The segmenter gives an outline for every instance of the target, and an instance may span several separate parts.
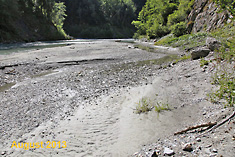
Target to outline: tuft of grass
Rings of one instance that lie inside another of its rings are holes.
[[[155,107],[155,111],[159,113],[162,111],[166,110],[170,110],[169,104],[167,103],[159,103],[159,101]]]
[[[206,60],[203,58],[201,58],[200,63],[200,67],[202,67],[209,64],[210,61]]]
[[[173,63],[175,64],[182,61],[190,59],[192,57],[189,55],[185,55],[181,57],[182,58],[176,59]]]
[[[170,110],[169,104],[167,103],[165,103],[157,102],[155,106],[154,103],[148,98],[145,97],[143,98],[139,101],[137,106],[136,107],[136,113],[138,114],[145,113],[151,111],[154,107],[155,109],[155,111],[159,113],[163,111],[164,110]]]
[[[136,107],[136,113],[140,114],[141,113],[145,113],[150,111],[154,108],[153,107],[152,103],[150,99],[143,97],[145,98],[143,98],[139,101],[137,106]]]
[[[190,34],[183,35],[179,37],[171,36],[167,36],[159,40],[154,44],[157,45],[161,45],[175,47],[180,47],[182,49],[189,50],[199,46],[204,46],[206,43],[206,39],[208,36],[212,36],[208,33],[202,32],[198,32],[200,33]]]
[[[233,38],[235,35],[235,23],[228,25],[221,29],[219,29],[212,33],[213,37],[214,37],[220,40],[222,44],[222,46],[217,54],[215,58],[215,68],[213,76],[212,75],[213,80],[212,84],[216,85],[220,88],[215,91],[209,94],[209,98],[213,103],[221,101],[221,100],[224,101],[224,106],[227,107],[235,107],[235,55],[235,39]]]

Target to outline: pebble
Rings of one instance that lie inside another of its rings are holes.
[[[201,139],[199,138],[196,139],[197,142],[201,142]]]
[[[183,148],[184,151],[188,151],[189,152],[193,151],[192,144],[190,143],[188,143],[184,145]]]
[[[4,151],[0,154],[3,155],[7,154],[6,153],[6,151]]]
[[[164,155],[174,155],[175,154],[174,151],[166,147],[164,149]]]
[[[217,153],[218,152],[217,149],[213,148],[215,149],[212,149],[213,154],[214,153]]]

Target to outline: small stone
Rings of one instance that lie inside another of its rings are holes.
[[[152,157],[158,157],[158,154],[155,150],[151,156]]]
[[[164,149],[164,155],[174,155],[175,154],[174,151],[166,147]]]
[[[183,148],[184,151],[188,151],[189,152],[193,151],[192,144],[190,143],[188,143],[184,145]]]
[[[209,148],[213,146],[211,144],[206,146],[205,147],[205,148]]]
[[[212,150],[213,153],[217,153],[218,152],[215,148],[213,149]]]
[[[7,154],[6,153],[6,151],[4,151],[0,154],[3,155]]]
[[[197,142],[201,142],[201,139],[199,138],[196,139]]]

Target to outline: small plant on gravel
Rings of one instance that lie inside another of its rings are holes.
[[[235,107],[235,55],[235,38],[231,37],[235,35],[235,23],[233,23],[233,26],[229,25],[220,30],[219,30],[214,33],[213,34],[215,38],[219,38],[223,45],[219,51],[218,55],[216,56],[215,61],[216,61],[214,74],[212,78],[213,78],[213,80],[212,84],[218,85],[219,88],[215,91],[213,93],[209,94],[209,96],[212,102],[217,102],[220,100],[224,100],[225,102],[225,107],[229,106],[231,107]]]
[[[201,58],[200,63],[200,67],[202,67],[209,64],[209,61],[204,59],[205,58]]]
[[[145,97],[143,98],[139,101],[137,106],[136,107],[136,113],[140,114],[141,113],[145,113],[150,111],[154,108],[153,107],[151,100]]]
[[[155,111],[159,113],[164,110],[170,110],[169,104],[167,103],[163,103],[157,102],[157,105],[155,107]]]
[[[234,66],[228,63],[227,64],[219,65],[217,65],[217,68],[215,73],[213,77],[213,81],[212,84],[219,85],[219,89],[209,95],[211,101],[213,102],[217,102],[222,99],[225,100],[225,107],[230,106],[230,107],[234,106],[235,102],[235,67],[231,67]],[[224,67],[221,67],[222,66]]]
[[[191,58],[191,55],[186,55],[182,56],[182,57],[178,59],[173,62],[175,64],[181,61],[187,60]]]
[[[156,105],[153,105],[153,103],[149,98],[143,97],[138,103],[138,105],[136,107],[136,112],[137,114],[149,112],[150,111],[154,108],[155,108],[155,111],[159,113],[164,110],[170,110],[169,104],[167,103],[165,103],[157,102]]]

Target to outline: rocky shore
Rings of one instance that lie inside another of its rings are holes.
[[[181,56],[182,52],[170,49],[153,48],[150,52],[136,47],[134,43],[118,42],[111,40],[96,40],[94,41],[80,42],[69,44],[65,47],[35,50],[0,56],[0,115],[1,119],[0,123],[1,129],[0,149],[2,156],[44,156],[50,154],[50,156],[146,156],[161,156],[165,155],[184,156],[234,156],[234,127],[235,123],[233,119],[209,133],[199,137],[200,132],[191,132],[174,136],[174,133],[187,127],[209,122],[220,121],[227,117],[232,111],[220,104],[211,104],[208,100],[207,94],[212,91],[211,78],[211,65],[201,68],[198,60],[180,62],[174,65],[161,61],[177,55]],[[138,102],[142,97],[147,97],[157,102],[167,102],[172,110],[158,114],[153,110],[148,113],[138,114],[134,112]],[[11,148],[12,141],[21,142],[45,142],[49,141],[66,141],[69,145],[64,149],[31,149],[27,150],[15,148]],[[182,148],[187,144],[189,145],[189,149]]]

